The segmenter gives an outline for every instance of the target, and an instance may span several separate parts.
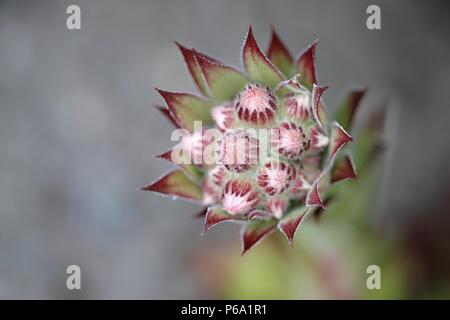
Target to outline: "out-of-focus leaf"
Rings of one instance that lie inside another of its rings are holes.
[[[176,119],[173,116],[168,108],[164,106],[156,105],[155,104],[155,108],[156,108],[172,123],[175,127],[180,128],[179,124],[178,124]]]
[[[344,98],[342,102],[338,105],[335,116],[335,120],[340,123],[343,128],[348,131],[350,130],[354,116],[359,106],[361,101],[367,90],[368,89],[354,89],[349,92]]]
[[[292,71],[293,59],[290,53],[287,48],[281,40],[273,27],[272,32],[270,43],[267,52],[267,57],[286,77],[290,77]]]

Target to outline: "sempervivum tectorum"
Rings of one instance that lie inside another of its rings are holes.
[[[354,90],[337,109],[336,121],[328,121],[322,96],[328,87],[317,84],[315,57],[316,41],[294,59],[273,30],[267,55],[258,47],[250,27],[242,51],[243,71],[225,64],[217,59],[177,44],[187,64],[189,71],[201,94],[178,93],[159,90],[168,107],[158,107],[175,125],[181,132],[179,142],[176,146],[158,156],[174,163],[180,168],[168,173],[144,189],[200,202],[204,205],[205,216],[204,231],[221,222],[234,221],[243,224],[242,240],[244,253],[263,238],[277,229],[284,233],[291,244],[297,229],[304,217],[315,210],[323,209],[329,185],[357,175],[349,153],[337,156],[339,150],[354,139],[348,133],[354,114],[365,90]]]

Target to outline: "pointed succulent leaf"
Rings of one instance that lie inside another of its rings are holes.
[[[357,176],[356,171],[353,160],[350,154],[345,154],[344,156],[334,161],[332,170],[331,175],[331,183],[336,182],[348,179],[355,179]]]
[[[195,183],[180,169],[168,173],[151,184],[147,186],[142,188],[142,190],[147,191],[152,191],[158,193],[179,197],[190,200],[196,200],[201,201],[203,198],[202,189]]]
[[[180,128],[179,124],[178,124],[176,119],[173,116],[168,108],[164,106],[156,105],[154,106],[172,123],[175,127]]]
[[[300,224],[306,216],[313,208],[303,206],[293,210],[286,215],[278,224],[279,230],[288,238],[288,242],[292,247],[293,243],[293,239],[298,228]]]
[[[329,168],[325,168],[323,172],[319,175],[313,183],[309,191],[308,192],[305,203],[309,207],[316,207],[325,208],[325,204],[323,200],[322,193],[324,189],[328,186],[330,178]]]
[[[335,117],[335,120],[346,130],[350,130],[354,116],[360,104],[360,102],[364,96],[367,90],[368,89],[354,89],[349,92],[345,97],[342,102],[338,105]]]
[[[232,67],[221,63],[213,61],[197,54],[196,57],[210,91],[213,97],[220,101],[224,101],[232,99],[240,91],[241,91],[248,82],[247,78],[239,71]]]
[[[316,67],[315,56],[315,50],[318,42],[317,38],[311,45],[302,52],[301,52],[296,60],[295,65],[295,69],[294,73],[300,73],[301,77],[300,78],[300,83],[306,87],[310,90],[312,90],[313,84],[317,82]]]
[[[311,100],[312,98],[312,106],[314,118],[321,128],[324,128],[326,124],[326,115],[325,111],[321,102],[321,98],[324,93],[328,88],[328,86],[319,86],[315,84],[313,84],[312,95]]]
[[[247,224],[247,225],[243,227],[241,235],[242,247],[242,251],[241,255],[245,254],[249,249],[261,241],[265,237],[269,235],[276,230],[277,223],[277,219],[272,218],[270,219],[254,219]]]
[[[222,222],[229,221],[235,221],[244,220],[243,216],[237,215],[233,215],[231,214],[219,207],[210,207],[207,211],[203,227],[203,234],[207,231],[212,227]]]
[[[293,59],[290,53],[287,48],[281,40],[273,27],[272,32],[270,43],[267,52],[267,56],[270,61],[287,77],[291,76],[292,69]]]
[[[242,59],[244,68],[249,76],[251,80],[252,80],[260,84],[269,86],[272,88],[276,87],[278,83],[284,80],[284,78],[280,71],[275,67],[259,48],[253,34],[252,28],[250,27],[245,41],[242,53]]]
[[[353,142],[355,140],[336,122],[334,122],[333,125],[329,147],[328,159],[329,163],[331,163],[335,157],[338,151],[346,144],[350,142]]]
[[[202,121],[203,125],[212,124],[211,111],[212,107],[212,103],[208,101],[189,93],[182,93],[165,91],[158,89],[157,90],[166,102],[173,116],[178,124],[192,133],[194,130],[194,121]]]
[[[193,49],[189,49],[183,46],[177,42],[175,42],[180,50],[187,65],[189,71],[192,77],[198,88],[203,95],[209,95],[208,87],[203,76],[202,71],[196,58],[196,54]],[[205,54],[204,57],[215,61],[215,59],[208,57]],[[199,55],[201,54],[197,53]]]
[[[174,150],[174,149],[178,147],[176,145],[175,147],[155,156],[157,158],[163,159],[170,162],[179,167],[186,173],[191,180],[198,184],[201,182],[202,178],[202,174],[201,172],[195,165],[187,163],[179,163],[172,158]]]

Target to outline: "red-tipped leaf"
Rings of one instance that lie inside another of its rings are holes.
[[[190,179],[187,176],[181,169],[179,169],[168,173],[151,184],[147,186],[142,188],[142,190],[155,192],[157,193],[175,196],[190,200],[196,200],[201,201],[203,197],[201,188]]]
[[[314,207],[325,208],[325,204],[322,197],[321,193],[324,188],[328,185],[330,176],[329,172],[329,168],[326,168],[316,179],[313,183],[309,191],[308,192],[305,203],[309,207]]]
[[[191,132],[194,132],[194,121],[202,121],[202,125],[212,124],[211,112],[212,106],[211,102],[203,99],[192,94],[186,93],[171,92],[158,89],[156,89],[162,96],[171,112],[172,115],[180,127],[184,128]]]
[[[177,121],[173,116],[168,108],[164,106],[156,105],[155,104],[155,108],[156,108],[172,123],[175,127],[180,128],[180,126],[177,122]]]
[[[353,160],[350,155],[347,155],[347,154],[342,157],[334,161],[331,175],[331,182],[336,182],[348,179],[354,179],[358,176],[357,175]]]
[[[180,50],[187,65],[189,71],[192,77],[198,88],[203,95],[209,95],[208,87],[203,76],[202,72],[193,49],[189,49],[183,46],[177,42],[175,42]],[[215,60],[213,58],[207,57],[213,61]],[[206,59],[207,56],[204,55]]]
[[[293,59],[290,53],[287,48],[279,37],[273,27],[272,32],[270,43],[267,52],[267,57],[286,77],[290,77],[292,72]]]
[[[300,73],[300,83],[302,84],[310,90],[312,90],[313,84],[317,82],[316,65],[315,58],[315,52],[318,41],[317,38],[311,45],[302,52],[301,52],[296,60],[295,65],[295,73]]]
[[[289,245],[293,246],[293,239],[298,228],[301,223],[306,216],[312,209],[308,207],[302,207],[298,208],[289,213],[278,223],[278,227],[281,232],[287,237]]]
[[[222,222],[229,221],[237,220],[241,220],[245,219],[241,216],[237,215],[233,215],[222,209],[218,207],[210,207],[212,208],[208,208],[205,218],[204,224],[203,227],[203,234],[207,231],[212,227]]]
[[[277,222],[279,220],[271,218],[273,219],[255,219],[251,221],[243,228],[241,236],[242,246],[242,251],[241,255],[245,254],[248,250],[260,242],[264,238],[272,233],[276,230]]]
[[[329,149],[329,153],[328,158],[329,162],[333,161],[333,160],[340,149],[345,145],[350,142],[352,142],[355,140],[336,122],[334,122],[333,125],[330,142]]]
[[[265,56],[258,46],[253,34],[252,27],[250,26],[244,45],[242,53],[242,59],[243,65],[250,79],[260,84],[269,86],[275,88],[278,84],[280,82],[284,80],[284,77],[274,64]]]
[[[312,94],[311,98],[312,100],[312,104],[313,114],[316,121],[322,129],[323,129],[326,122],[326,116],[325,111],[321,102],[321,98],[324,93],[328,88],[328,86],[319,86],[315,84],[313,84]]]
[[[198,62],[210,91],[213,97],[220,101],[224,101],[232,99],[240,91],[241,91],[248,82],[247,78],[239,71],[232,67],[206,58],[204,56],[196,54],[196,58]]]

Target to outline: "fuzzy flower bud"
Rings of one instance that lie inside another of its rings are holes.
[[[289,122],[282,122],[279,126],[271,130],[271,143],[272,147],[276,149],[281,155],[289,159],[296,159],[300,157],[309,147],[310,142],[306,135],[301,127],[293,123]]]
[[[239,93],[235,105],[236,111],[239,119],[243,122],[250,123],[257,126],[264,126],[273,121],[277,108],[276,99],[272,92],[268,88],[264,88],[259,85],[248,85],[244,90]]]
[[[247,170],[258,163],[259,144],[258,139],[253,137],[248,133],[242,130],[235,131],[227,131],[219,143],[218,151],[219,163],[223,165],[228,170],[236,172],[242,172]]]
[[[257,177],[258,184],[268,195],[272,195],[281,193],[288,188],[291,182],[295,177],[295,171],[293,166],[284,162],[271,161],[268,162],[261,168]]]
[[[223,208],[228,212],[233,215],[242,215],[246,214],[255,209],[259,201],[259,197],[257,192],[250,182],[243,182],[235,180],[230,180],[232,181],[227,182],[224,188],[223,195]]]

